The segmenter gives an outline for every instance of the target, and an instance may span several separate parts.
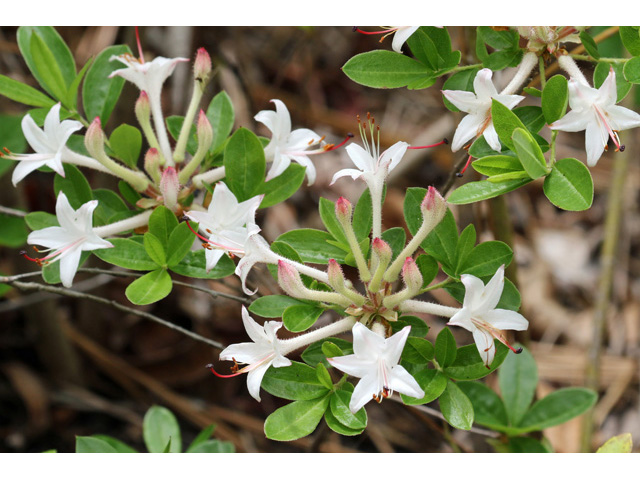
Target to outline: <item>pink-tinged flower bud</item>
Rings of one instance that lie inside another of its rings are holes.
[[[197,55],[194,64],[194,77],[195,79],[204,83],[207,83],[210,74],[212,69],[212,64],[210,56],[206,50],[202,47],[197,50]]]
[[[430,186],[424,199],[421,204],[421,209],[423,216],[423,222],[429,222],[429,223],[433,229],[442,219],[446,213],[447,209],[447,203],[446,201],[435,188]]]
[[[372,243],[372,250],[374,254],[378,257],[380,263],[384,264],[386,266],[390,261],[392,257],[392,251],[388,243],[380,238],[376,237]]]
[[[180,189],[180,186],[177,173],[174,167],[168,167],[163,171],[160,183],[160,188],[165,206],[171,210],[174,210],[177,205],[178,194]]]
[[[412,257],[407,257],[405,261],[403,266],[402,271],[403,280],[408,290],[413,294],[418,293],[422,287],[423,282],[423,278],[418,267],[416,263]]]
[[[208,150],[213,142],[213,132],[212,127],[204,111],[201,108],[199,115],[197,123],[197,129],[198,149]]]
[[[141,125],[144,124],[149,123],[151,114],[149,98],[146,92],[143,90],[138,98],[135,105],[135,111],[136,117],[138,121]]]
[[[335,290],[339,292],[346,288],[345,283],[345,278],[342,269],[338,263],[334,259],[330,259],[328,265],[328,271],[327,269],[329,283],[331,287]]]
[[[85,145],[90,155],[95,158],[104,155],[104,145],[105,137],[101,127],[101,122],[99,117],[96,117],[87,130],[85,137]]]
[[[337,201],[335,207],[335,212],[337,219],[343,226],[351,223],[352,213],[352,204],[348,200],[341,196]]]
[[[282,260],[278,260],[278,282],[281,288],[288,294],[293,297],[304,298],[306,289],[303,283],[299,273],[293,266]]]
[[[160,165],[161,167],[161,158],[159,152],[156,148],[150,148],[145,155],[144,164],[144,169],[151,177],[156,184],[159,184],[161,180]]]

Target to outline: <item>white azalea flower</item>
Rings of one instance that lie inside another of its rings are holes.
[[[272,139],[264,149],[267,162],[273,162],[266,177],[267,181],[280,175],[288,168],[292,160],[305,167],[309,186],[314,183],[316,176],[316,170],[308,156],[327,152],[327,148],[320,148],[313,150],[306,150],[310,147],[321,143],[324,138],[311,130],[303,128],[291,131],[291,119],[288,109],[282,101],[274,99],[270,100],[275,104],[276,111],[264,110],[255,115],[254,120],[264,124],[272,133]]]
[[[470,140],[482,134],[489,145],[492,149],[499,152],[501,148],[500,141],[491,118],[491,111],[492,99],[497,100],[511,110],[525,98],[519,95],[513,95],[499,94],[492,82],[492,71],[486,67],[478,72],[474,80],[474,87],[475,93],[466,91],[452,90],[442,90],[443,95],[454,105],[462,111],[468,113],[459,124],[454,135],[451,147],[452,151],[457,151],[461,148]]]
[[[354,354],[340,357],[327,358],[330,364],[340,370],[352,376],[361,378],[354,390],[349,406],[352,413],[356,413],[367,403],[373,399],[380,401],[392,394],[394,390],[416,398],[422,398],[424,393],[417,382],[408,372],[405,368],[398,364],[411,327],[408,326],[387,339],[369,329],[360,323],[356,323],[352,329]]]
[[[596,165],[607,145],[608,139],[611,138],[616,147],[616,151],[625,149],[619,140],[618,131],[640,126],[640,114],[621,106],[616,105],[617,97],[617,90],[614,70],[611,68],[608,76],[599,89],[592,88],[586,82],[573,78],[568,82],[571,111],[563,117],[550,125],[551,129],[569,132],[575,132],[585,130],[585,142],[588,165],[592,167]]]
[[[488,369],[494,358],[495,354],[494,337],[516,353],[520,353],[509,345],[499,330],[526,330],[529,322],[519,313],[509,310],[495,308],[501,297],[504,286],[504,264],[497,271],[490,281],[485,286],[480,279],[472,275],[465,274],[460,277],[466,289],[463,306],[449,321],[448,325],[459,326],[466,329],[472,333],[477,347],[481,357]]]
[[[222,256],[226,252],[234,254],[244,254],[247,241],[249,237],[258,233],[260,229],[255,222],[256,211],[261,203],[263,196],[259,195],[243,202],[238,202],[235,196],[223,182],[219,182],[216,186],[207,212],[189,211],[185,215],[199,224],[199,230],[205,232],[208,238],[200,237],[208,243],[208,247],[205,252],[206,258],[206,268],[208,272],[214,268]]]
[[[76,210],[71,207],[65,194],[61,191],[58,196],[56,206],[56,215],[60,226],[49,227],[32,232],[27,239],[27,243],[48,247],[49,251],[54,250],[48,256],[36,260],[40,265],[50,261],[60,261],[60,277],[63,284],[67,288],[71,287],[73,279],[78,268],[82,251],[87,251],[114,247],[111,243],[101,238],[92,228],[92,215],[99,202],[95,200],[89,201]]]
[[[31,154],[17,154],[3,155],[4,158],[20,161],[12,173],[12,182],[14,186],[31,172],[43,166],[49,167],[64,178],[63,157],[71,151],[65,147],[70,135],[83,127],[79,121],[65,120],[60,123],[60,111],[61,107],[60,102],[51,108],[46,117],[43,129],[40,129],[29,114],[24,116],[21,124],[23,133],[29,144],[35,152]]]
[[[382,184],[389,173],[398,165],[409,146],[406,142],[401,141],[396,143],[379,155],[379,146],[375,144],[369,145],[365,144],[366,149],[354,143],[348,145],[345,149],[357,169],[342,169],[334,174],[331,184],[335,183],[338,179],[345,176],[350,176],[354,180],[361,177],[373,191],[372,185]]]
[[[262,327],[249,316],[247,309],[243,305],[242,310],[243,324],[252,342],[243,343],[230,345],[220,353],[220,359],[246,364],[246,366],[230,375],[220,375],[211,367],[212,372],[220,377],[226,378],[248,373],[247,380],[247,387],[252,397],[260,402],[260,387],[263,377],[271,365],[277,368],[291,365],[291,361],[285,357],[283,353],[282,342],[276,335],[277,330],[281,328],[284,323],[273,321],[266,321]]]

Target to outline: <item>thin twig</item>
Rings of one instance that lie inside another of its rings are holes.
[[[445,196],[452,187],[454,183],[456,178],[458,178],[457,174],[461,169],[467,161],[467,156],[465,155],[454,167],[444,185],[440,191],[441,195]]]
[[[0,206],[0,213],[11,216],[20,217],[24,217],[28,214],[26,212],[8,207]]]
[[[121,304],[113,300],[106,299],[95,295],[84,293],[69,289],[36,283],[31,282],[11,281],[6,281],[7,277],[0,277],[0,283],[7,283],[22,291],[42,291],[70,297],[90,300],[99,303],[105,304],[124,312],[133,314],[160,324],[183,334],[195,340],[219,349],[223,349],[224,345],[214,340],[208,339],[149,313],[134,309]]]

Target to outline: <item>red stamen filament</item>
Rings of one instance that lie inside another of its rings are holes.
[[[135,26],[135,32],[137,44],[138,49],[140,58],[140,63],[145,63],[144,59],[143,52],[141,45],[141,43],[138,26]]]
[[[245,372],[241,370],[237,370],[237,364],[233,365],[236,369],[234,373],[226,375],[225,374],[221,374],[215,371],[213,364],[209,364],[205,367],[207,368],[216,376],[220,378],[232,378],[240,375]],[[233,368],[232,366],[232,370],[233,372]]]
[[[209,244],[209,239],[205,238],[192,228],[188,220],[186,220],[186,223],[191,232],[195,234],[196,236],[202,240],[207,244]]]
[[[609,135],[616,147],[616,152],[625,150],[625,146],[621,144],[617,131],[613,130],[602,113],[599,108],[595,108],[597,114],[605,126],[607,130]],[[605,144],[605,150],[608,150],[607,146]]]
[[[354,31],[356,31],[362,34],[368,35],[387,34],[394,32],[398,29],[396,28],[388,29],[379,31],[375,31],[371,32],[362,30],[358,27],[354,27]]]
[[[43,266],[43,262],[41,259],[37,258],[33,258],[27,255],[26,251],[23,250],[18,253],[26,259],[37,264],[39,266]]]
[[[422,146],[410,146],[406,148],[408,149],[423,149],[435,147],[447,144],[449,143],[447,139],[446,138],[439,142],[434,144]]]
[[[350,139],[354,137],[354,133],[348,133],[346,137],[340,144],[336,145],[332,145],[332,144],[325,146],[325,151],[331,151],[336,150],[340,148],[346,144]]]
[[[465,165],[462,170],[458,173],[456,175],[461,178],[469,166],[473,157],[470,154]]]

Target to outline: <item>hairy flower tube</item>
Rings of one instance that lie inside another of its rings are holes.
[[[599,89],[591,88],[581,74],[571,78],[568,83],[570,112],[549,126],[553,130],[559,130],[569,132],[575,132],[585,130],[585,143],[588,165],[592,167],[596,165],[606,148],[610,137],[618,152],[624,150],[624,146],[620,142],[618,132],[624,130],[640,126],[640,114],[621,106],[616,105],[617,99],[617,89],[614,69],[612,67],[607,77]],[[573,68],[569,65],[574,62],[569,56],[562,56],[558,61],[575,75],[577,68],[574,63]]]

